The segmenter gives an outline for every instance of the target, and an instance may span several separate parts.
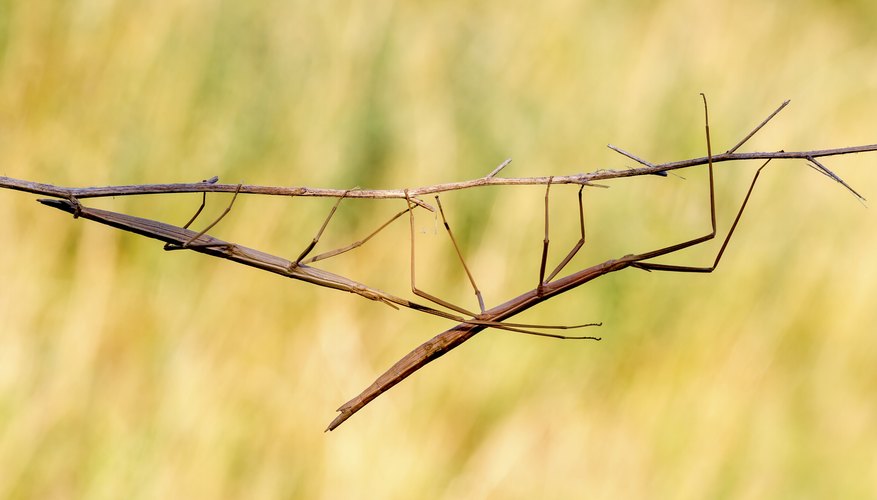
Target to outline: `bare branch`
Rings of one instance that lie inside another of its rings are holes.
[[[158,184],[70,188],[0,176],[0,187],[58,198],[38,201],[80,217],[163,241],[166,249],[186,249],[221,258],[320,286],[348,292],[396,308],[404,308],[454,321],[456,325],[411,351],[359,395],[338,409],[340,413],[327,430],[332,430],[375,398],[433,360],[458,346],[482,330],[489,328],[562,339],[600,339],[588,336],[568,336],[532,331],[536,329],[568,329],[600,325],[596,323],[568,326],[529,325],[505,322],[519,313],[604,275],[629,268],[656,271],[710,273],[716,268],[740,220],[758,178],[770,160],[803,159],[811,167],[843,186],[860,199],[865,198],[816,158],[877,151],[877,144],[822,150],[737,153],[738,149],[787,105],[786,101],[725,154],[712,155],[708,119],[706,125],[707,156],[658,164],[643,159],[611,145],[611,149],[639,163],[641,167],[622,170],[602,170],[574,175],[513,178],[495,177],[511,160],[506,160],[484,177],[464,181],[401,189],[373,190],[219,184],[216,177],[196,183]],[[538,284],[535,288],[487,309],[439,204],[438,208],[454,246],[479,300],[480,313],[475,314],[419,290],[414,285],[414,249],[412,208],[416,205],[435,212],[432,206],[418,198],[422,196],[486,186],[511,186],[515,185],[545,185],[545,235]],[[581,190],[585,186],[603,187],[598,181],[646,175],[665,175],[669,170],[708,165],[711,230],[706,234],[660,248],[613,259],[555,278],[584,244],[585,232]],[[215,238],[206,233],[228,213],[238,194],[339,198],[312,241],[295,261]],[[388,225],[407,212],[412,238],[411,243],[412,293],[438,304],[433,307],[390,294],[356,281],[307,265],[359,247]],[[182,227],[114,212],[84,207],[79,199],[115,196],[178,193],[207,193],[212,192],[234,193],[235,197],[219,218],[198,233],[187,228],[203,210],[204,200],[193,218]],[[766,160],[753,177],[747,193],[711,267],[660,263],[653,260],[713,239],[717,233],[713,167],[724,161]],[[406,200],[406,207],[364,238],[346,246],[305,259],[318,243],[320,236],[343,198]],[[581,238],[554,271],[545,279],[549,240],[548,193],[552,184],[579,184],[579,214]]]
[[[658,164],[641,161],[646,166],[622,170],[598,170],[594,172],[568,175],[513,178],[493,177],[488,176],[466,181],[439,184],[407,189],[411,202],[434,212],[434,207],[416,198],[425,195],[485,186],[546,185],[549,181],[553,184],[573,184],[600,187],[593,182],[611,179],[659,174],[667,171],[705,165],[709,162],[707,156]],[[203,182],[191,183],[124,185],[114,186],[72,188],[0,176],[0,188],[4,188],[60,198],[89,198],[154,194],[211,192],[234,193],[239,189],[239,184],[212,184]],[[240,194],[300,197],[340,197],[370,199],[406,199],[405,189],[365,189],[359,190],[251,185],[240,185]],[[735,161],[779,159],[800,159],[811,161],[815,158],[877,151],[877,144],[819,150],[790,152],[781,151],[775,152],[727,153],[712,156],[713,164]]]

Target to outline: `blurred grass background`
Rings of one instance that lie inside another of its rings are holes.
[[[628,271],[599,280],[525,315],[521,320],[554,323],[603,321],[601,343],[572,343],[488,331],[392,390],[330,435],[322,432],[337,408],[413,347],[448,327],[446,323],[194,254],[162,252],[158,243],[48,211],[23,192],[0,191],[0,496],[7,498],[868,498],[877,496],[877,342],[876,338],[877,218],[850,195],[798,161],[769,168],[718,272],[708,276]],[[787,97],[793,103],[744,150],[815,149],[877,142],[876,4],[872,2],[601,2],[553,0],[512,6],[505,2],[294,2],[4,0],[0,2],[0,175],[72,186],[194,181],[218,175],[226,182],[324,187],[400,188],[479,177],[510,156],[505,176],[556,175],[631,165],[604,147],[611,142],[656,162],[705,154],[700,91],[710,98],[714,151],[725,151]],[[703,171],[684,171],[677,176],[622,180],[585,192],[589,243],[573,267],[662,246],[705,232],[709,217]],[[489,304],[496,304],[534,285],[541,245],[542,188],[502,188],[448,194],[443,201]],[[296,255],[318,228],[331,200],[243,197],[214,234],[279,254]],[[407,290],[406,224],[395,224],[370,244],[324,266],[398,294]],[[475,304],[451,248],[425,212],[418,217],[419,286],[473,308]],[[346,200],[320,246],[326,250],[360,237],[403,204]],[[197,195],[93,200],[89,204],[180,223],[197,207]],[[576,239],[575,188],[552,187],[552,256],[555,263]],[[717,170],[720,227],[726,230],[756,165],[721,165]],[[826,163],[867,197],[877,199],[877,154],[830,159]],[[707,264],[718,247],[715,242],[666,261]],[[215,194],[209,207],[216,215],[229,198]]]

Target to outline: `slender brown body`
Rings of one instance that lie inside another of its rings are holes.
[[[534,332],[531,325],[507,323],[506,320],[546,300],[584,284],[600,276],[630,267],[651,271],[709,273],[716,268],[739,221],[761,171],[771,159],[805,159],[811,167],[842,185],[860,199],[865,199],[815,158],[877,150],[877,145],[800,152],[740,153],[734,152],[759,130],[789,102],[784,103],[727,152],[713,156],[710,142],[708,113],[704,96],[707,157],[660,164],[653,164],[613,147],[617,151],[646,166],[620,171],[602,170],[594,173],[560,177],[505,179],[494,177],[508,162],[504,163],[485,177],[471,181],[413,189],[377,191],[361,190],[323,190],[215,184],[214,180],[182,185],[120,186],[101,188],[66,188],[20,180],[0,176],[0,187],[65,198],[38,201],[80,217],[163,241],[166,249],[188,249],[322,286],[349,292],[395,307],[405,307],[454,321],[458,324],[417,347],[396,363],[360,394],[339,408],[339,413],[326,430],[334,429],[375,398],[421,368],[489,327],[525,333],[562,338],[595,338],[591,337],[572,337]],[[546,184],[545,236],[538,287],[485,311],[480,294],[457,246],[439,203],[442,219],[478,297],[482,312],[475,315],[416,288],[414,280],[413,206],[433,208],[415,197],[429,193],[496,184]],[[554,279],[584,243],[584,224],[580,189],[579,196],[581,238],[556,269],[545,277],[548,246],[548,190],[552,184],[571,183],[583,186],[597,180],[652,174],[665,174],[668,170],[708,164],[711,225],[711,231],[705,235],[647,252],[627,255]],[[306,196],[334,196],[340,198],[315,238],[295,261],[217,239],[206,234],[232,208],[230,203],[223,215],[200,233],[187,229],[202,209],[183,227],[108,211],[82,207],[77,198],[101,196],[169,192],[208,192],[247,193]],[[406,211],[410,214],[412,229],[412,290],[414,294],[458,313],[444,311],[392,295],[338,275],[304,264],[339,254],[360,245]],[[711,240],[716,236],[716,219],[713,165],[718,161],[766,159],[753,178],[748,191],[712,265],[703,267],[665,264],[649,260]],[[305,260],[305,256],[313,249],[339,203],[344,198],[405,198],[408,207],[366,238],[355,243]],[[589,325],[562,327],[541,325],[537,328],[576,328]]]
[[[254,249],[224,241],[206,234],[200,234],[188,229],[157,221],[105,210],[85,207],[63,199],[40,199],[41,203],[70,213],[79,217],[175,245],[188,244],[186,249],[226,259],[291,278],[360,295],[368,299],[409,308],[450,319],[461,319],[443,311],[398,297],[330,272],[301,264],[294,266],[292,261]],[[532,307],[554,296],[583,284],[601,275],[628,267],[637,260],[635,255],[616,260],[611,260],[556,280],[490,309],[479,315],[470,322],[462,322],[423,344],[400,360],[362,393],[339,409],[339,414],[326,430],[332,430],[373,399],[425,365],[461,344],[479,332]]]
[[[488,327],[482,324],[460,323],[422,344],[398,361],[360,394],[337,409],[340,413],[330,424],[326,430],[333,430],[372,400],[427,364],[460,345]],[[620,259],[607,261],[583,270],[543,286],[541,290],[535,289],[486,311],[478,318],[499,322],[518,314],[554,296],[584,284],[602,275],[629,267],[636,261],[636,256],[629,256]]]
[[[77,217],[86,219],[162,241],[168,244],[179,246],[187,244],[186,248],[197,252],[222,258],[291,278],[360,295],[368,299],[414,309],[437,313],[443,317],[448,317],[445,313],[423,305],[415,303],[330,272],[301,264],[294,265],[293,261],[248,247],[224,241],[206,234],[200,234],[188,229],[153,220],[110,211],[81,206],[64,199],[39,199],[41,203],[70,213]]]

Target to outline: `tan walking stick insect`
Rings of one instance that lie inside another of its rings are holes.
[[[555,296],[582,285],[598,277],[630,267],[651,271],[710,273],[716,268],[738,224],[760,174],[770,161],[770,157],[758,168],[731,226],[711,266],[685,266],[656,263],[645,261],[685,249],[713,239],[717,229],[715,203],[713,160],[706,98],[702,94],[704,106],[708,169],[711,231],[705,235],[652,251],[627,255],[618,259],[612,259],[556,280],[550,281],[571,259],[584,243],[585,237],[583,214],[580,204],[581,239],[545,281],[544,278],[548,248],[548,209],[547,198],[551,183],[550,178],[546,190],[545,236],[540,264],[540,278],[538,286],[533,290],[483,312],[479,317],[500,322]],[[338,408],[339,415],[328,426],[327,431],[333,430],[375,398],[430,362],[458,346],[484,329],[482,325],[461,323],[424,343],[397,362],[359,395]],[[814,162],[814,167],[843,185],[861,199],[860,195],[822,165]],[[785,103],[732,149],[737,148],[762,127],[783,107]],[[656,169],[653,173],[663,172]]]
[[[805,158],[811,166],[851,190],[844,182],[814,158],[824,156],[877,150],[877,145],[805,152],[735,153],[737,149],[771,119],[782,106],[760,124],[731,150],[716,156],[712,155],[706,102],[704,98],[707,157],[655,165],[613,147],[617,151],[643,164],[644,168],[621,171],[600,171],[589,174],[525,179],[499,178],[494,175],[509,162],[502,164],[487,176],[476,180],[408,190],[323,190],[216,184],[214,179],[195,184],[129,186],[72,189],[0,177],[0,186],[62,198],[42,202],[81,217],[164,241],[166,250],[186,249],[223,258],[317,285],[349,292],[398,308],[403,307],[455,321],[457,325],[423,344],[402,359],[358,396],[340,408],[340,413],[328,428],[333,429],[380,394],[433,360],[464,342],[485,328],[495,328],[522,333],[559,338],[595,338],[562,336],[533,330],[578,328],[591,325],[559,326],[529,325],[504,321],[542,302],[606,274],[630,267],[652,271],[709,272],[715,269],[741,217],[757,180],[767,161],[756,172],[738,212],[711,266],[705,267],[670,265],[646,261],[709,241],[716,236],[716,221],[713,165],[719,161],[781,158]],[[456,242],[440,200],[436,198],[443,224],[478,299],[479,313],[474,313],[418,289],[415,284],[414,268],[415,256],[413,225],[415,207],[431,208],[417,197],[428,193],[498,184],[545,184],[545,232],[537,286],[532,290],[491,308],[485,307],[483,298]],[[582,189],[592,181],[636,175],[663,174],[670,170],[697,165],[708,165],[711,231],[706,235],[652,251],[624,256],[557,278],[585,243],[585,233]],[[295,195],[299,196],[320,194],[339,198],[312,240],[295,260],[289,260],[212,237],[206,233],[229,213],[238,195],[243,193]],[[335,256],[361,246],[394,221],[408,213],[411,233],[411,292],[450,311],[446,311],[392,295],[347,278],[310,266],[314,262]],[[309,257],[342,200],[349,197],[384,198],[403,198],[407,206],[364,238],[344,247]],[[182,227],[108,211],[82,207],[79,197],[152,193],[161,192],[203,192],[201,205],[193,217]],[[581,185],[578,193],[580,238],[552,272],[548,273],[549,225],[548,200],[552,184],[575,183]],[[234,193],[232,200],[220,216],[199,233],[188,229],[204,208],[207,191]]]
[[[534,325],[514,323],[503,323],[481,318],[466,318],[398,297],[336,274],[306,265],[305,263],[327,258],[358,246],[378,232],[351,245],[304,260],[319,240],[320,235],[337,207],[336,203],[317,235],[294,262],[271,254],[215,238],[206,234],[206,230],[216,226],[230,211],[237,196],[237,191],[230,203],[219,217],[199,232],[161,222],[105,210],[83,207],[77,200],[55,199],[40,199],[41,203],[72,213],[77,217],[91,220],[141,235],[164,241],[166,250],[187,249],[225,259],[317,285],[349,292],[386,304],[394,308],[403,307],[455,321],[464,322],[526,334],[564,339],[597,339],[589,336],[566,336],[528,330],[529,328],[552,329],[572,329],[595,325],[590,324],[568,326]],[[185,226],[189,226],[203,209],[202,205]],[[377,230],[409,211],[406,208]]]

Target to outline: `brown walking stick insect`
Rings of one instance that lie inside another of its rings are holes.
[[[195,184],[126,186],[72,189],[0,177],[0,186],[58,197],[40,202],[87,219],[163,241],[167,250],[186,249],[223,258],[295,279],[352,293],[396,308],[403,307],[454,321],[458,324],[421,345],[400,360],[358,396],[339,408],[340,413],[326,430],[332,430],[379,395],[430,362],[487,328],[565,339],[600,339],[592,336],[570,336],[540,331],[572,329],[600,325],[596,323],[567,326],[533,325],[505,321],[521,312],[601,276],[630,267],[650,271],[709,273],[716,268],[738,224],[761,172],[772,159],[804,159],[819,172],[840,183],[862,200],[860,195],[815,158],[877,150],[877,145],[802,152],[736,153],[738,149],[786,105],[788,100],[727,152],[713,156],[710,142],[708,112],[704,98],[707,157],[655,165],[612,146],[614,150],[644,165],[640,168],[621,171],[600,171],[589,174],[518,179],[494,177],[508,162],[503,163],[487,176],[472,181],[402,190],[324,190],[217,184],[215,178]],[[451,231],[438,195],[436,201],[439,215],[477,298],[480,312],[475,313],[418,289],[415,283],[414,209],[436,210],[418,198],[423,195],[486,185],[546,184],[544,237],[536,288],[488,309]],[[585,243],[585,232],[582,190],[596,180],[649,174],[666,175],[666,171],[705,164],[709,172],[710,233],[656,250],[622,256],[557,278]],[[262,194],[334,196],[338,199],[312,240],[293,261],[216,238],[206,234],[229,213],[240,193]],[[347,252],[361,246],[394,221],[407,214],[409,219],[410,236],[411,289],[413,294],[440,307],[433,307],[396,296],[336,274],[313,267],[312,263]],[[746,195],[712,264],[704,267],[663,264],[652,260],[713,239],[717,231],[713,168],[720,161],[765,159],[753,177]],[[348,197],[404,199],[406,206],[366,237],[347,246],[309,257],[342,200]],[[97,196],[157,193],[165,192],[203,192],[201,204],[193,217],[182,227],[119,213],[82,206],[78,199]],[[548,200],[552,184],[578,184],[579,240],[552,271],[548,273],[549,227]],[[219,217],[198,233],[188,229],[204,209],[207,191],[235,193],[230,203]]]

